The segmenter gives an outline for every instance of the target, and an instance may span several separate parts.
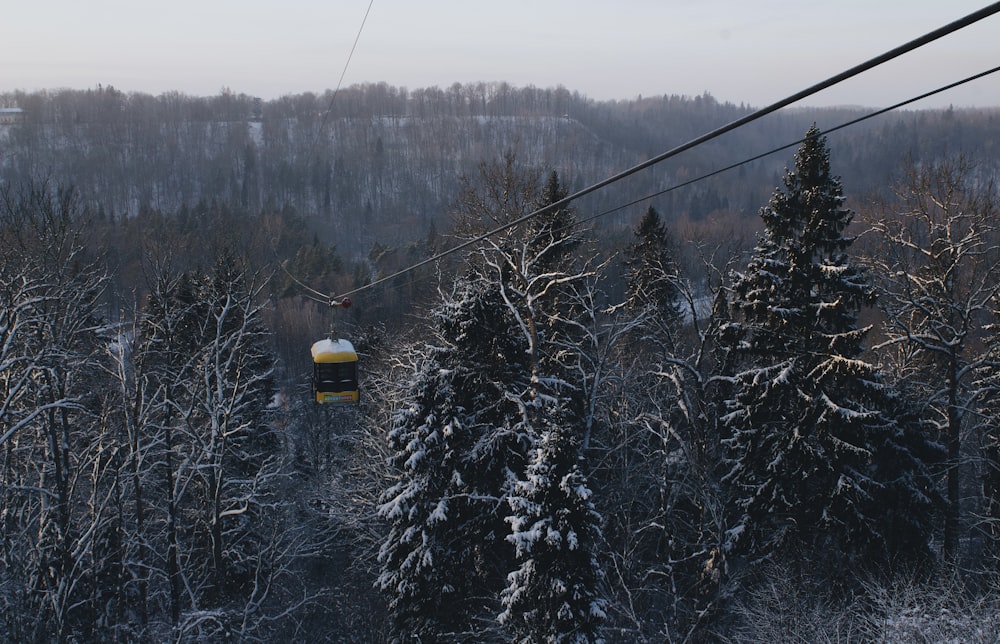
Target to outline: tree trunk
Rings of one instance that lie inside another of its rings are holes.
[[[959,384],[957,376],[957,362],[954,355],[949,363],[948,372],[947,449],[948,454],[947,477],[947,502],[945,514],[944,539],[943,555],[945,560],[952,564],[957,563],[959,555],[960,507],[960,474],[961,414],[959,406]]]
[[[170,593],[170,606],[171,624],[175,627],[180,623],[180,598],[181,594],[176,519],[176,501],[174,492],[173,445],[171,423],[171,413],[168,411],[164,426],[164,462],[164,466],[167,500],[167,569]]]

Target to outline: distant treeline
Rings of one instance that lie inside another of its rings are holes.
[[[376,243],[392,246],[422,238],[433,224],[438,232],[450,230],[454,199],[462,176],[475,173],[478,165],[512,151],[522,163],[557,170],[573,192],[751,112],[754,107],[718,101],[710,95],[641,97],[626,101],[596,101],[564,88],[515,87],[505,83],[476,83],[408,90],[380,83],[351,86],[334,93],[288,95],[269,102],[227,90],[208,98],[173,92],[158,95],[123,92],[113,88],[0,93],[0,104],[25,110],[19,123],[0,125],[0,179],[8,185],[44,177],[61,185],[75,185],[86,203],[117,219],[151,211],[170,215],[202,203],[225,202],[254,213],[293,208],[322,239],[364,256]],[[908,157],[923,158],[957,150],[993,168],[998,130],[997,110],[901,111],[831,134],[837,172],[857,197],[882,190]],[[600,223],[623,231],[633,226],[641,209],[613,210],[627,203],[796,140],[814,121],[823,131],[864,114],[859,108],[800,108],[772,115],[582,200],[578,208],[588,216],[611,211]],[[780,153],[658,197],[653,202],[669,220],[701,220],[718,210],[753,216],[779,180],[787,161]]]

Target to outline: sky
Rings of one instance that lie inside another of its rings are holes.
[[[382,82],[410,89],[459,83],[505,81],[515,86],[564,87],[596,100],[630,100],[639,96],[712,94],[717,100],[763,107],[986,6],[985,0],[487,0],[175,0],[155,3],[142,0],[11,0],[0,12],[0,92],[113,87],[123,91],[156,94],[175,91],[194,96],[215,96],[224,89],[270,100],[285,95],[328,90],[353,84]],[[1000,65],[1000,18],[998,14],[808,99],[802,105],[853,105],[881,108]],[[1000,106],[1000,73],[911,106],[915,108]]]

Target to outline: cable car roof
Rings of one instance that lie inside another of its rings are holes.
[[[347,340],[341,339],[334,340],[328,339],[324,339],[314,343],[311,348],[311,351],[314,362],[344,362],[357,360],[357,355],[351,342]]]

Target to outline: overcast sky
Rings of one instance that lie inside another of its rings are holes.
[[[481,81],[506,81],[516,86],[565,87],[597,100],[709,92],[719,100],[765,106],[989,4],[981,0],[449,0],[374,0],[343,85],[382,81],[409,89]],[[176,0],[152,3],[141,0],[11,0],[0,13],[0,91],[113,86],[123,91],[156,94],[174,90],[197,96],[217,95],[222,88],[267,99],[336,87],[371,0]],[[1000,64],[1000,18],[999,14],[808,100],[808,104],[886,106]],[[999,73],[914,107],[1000,106]]]

